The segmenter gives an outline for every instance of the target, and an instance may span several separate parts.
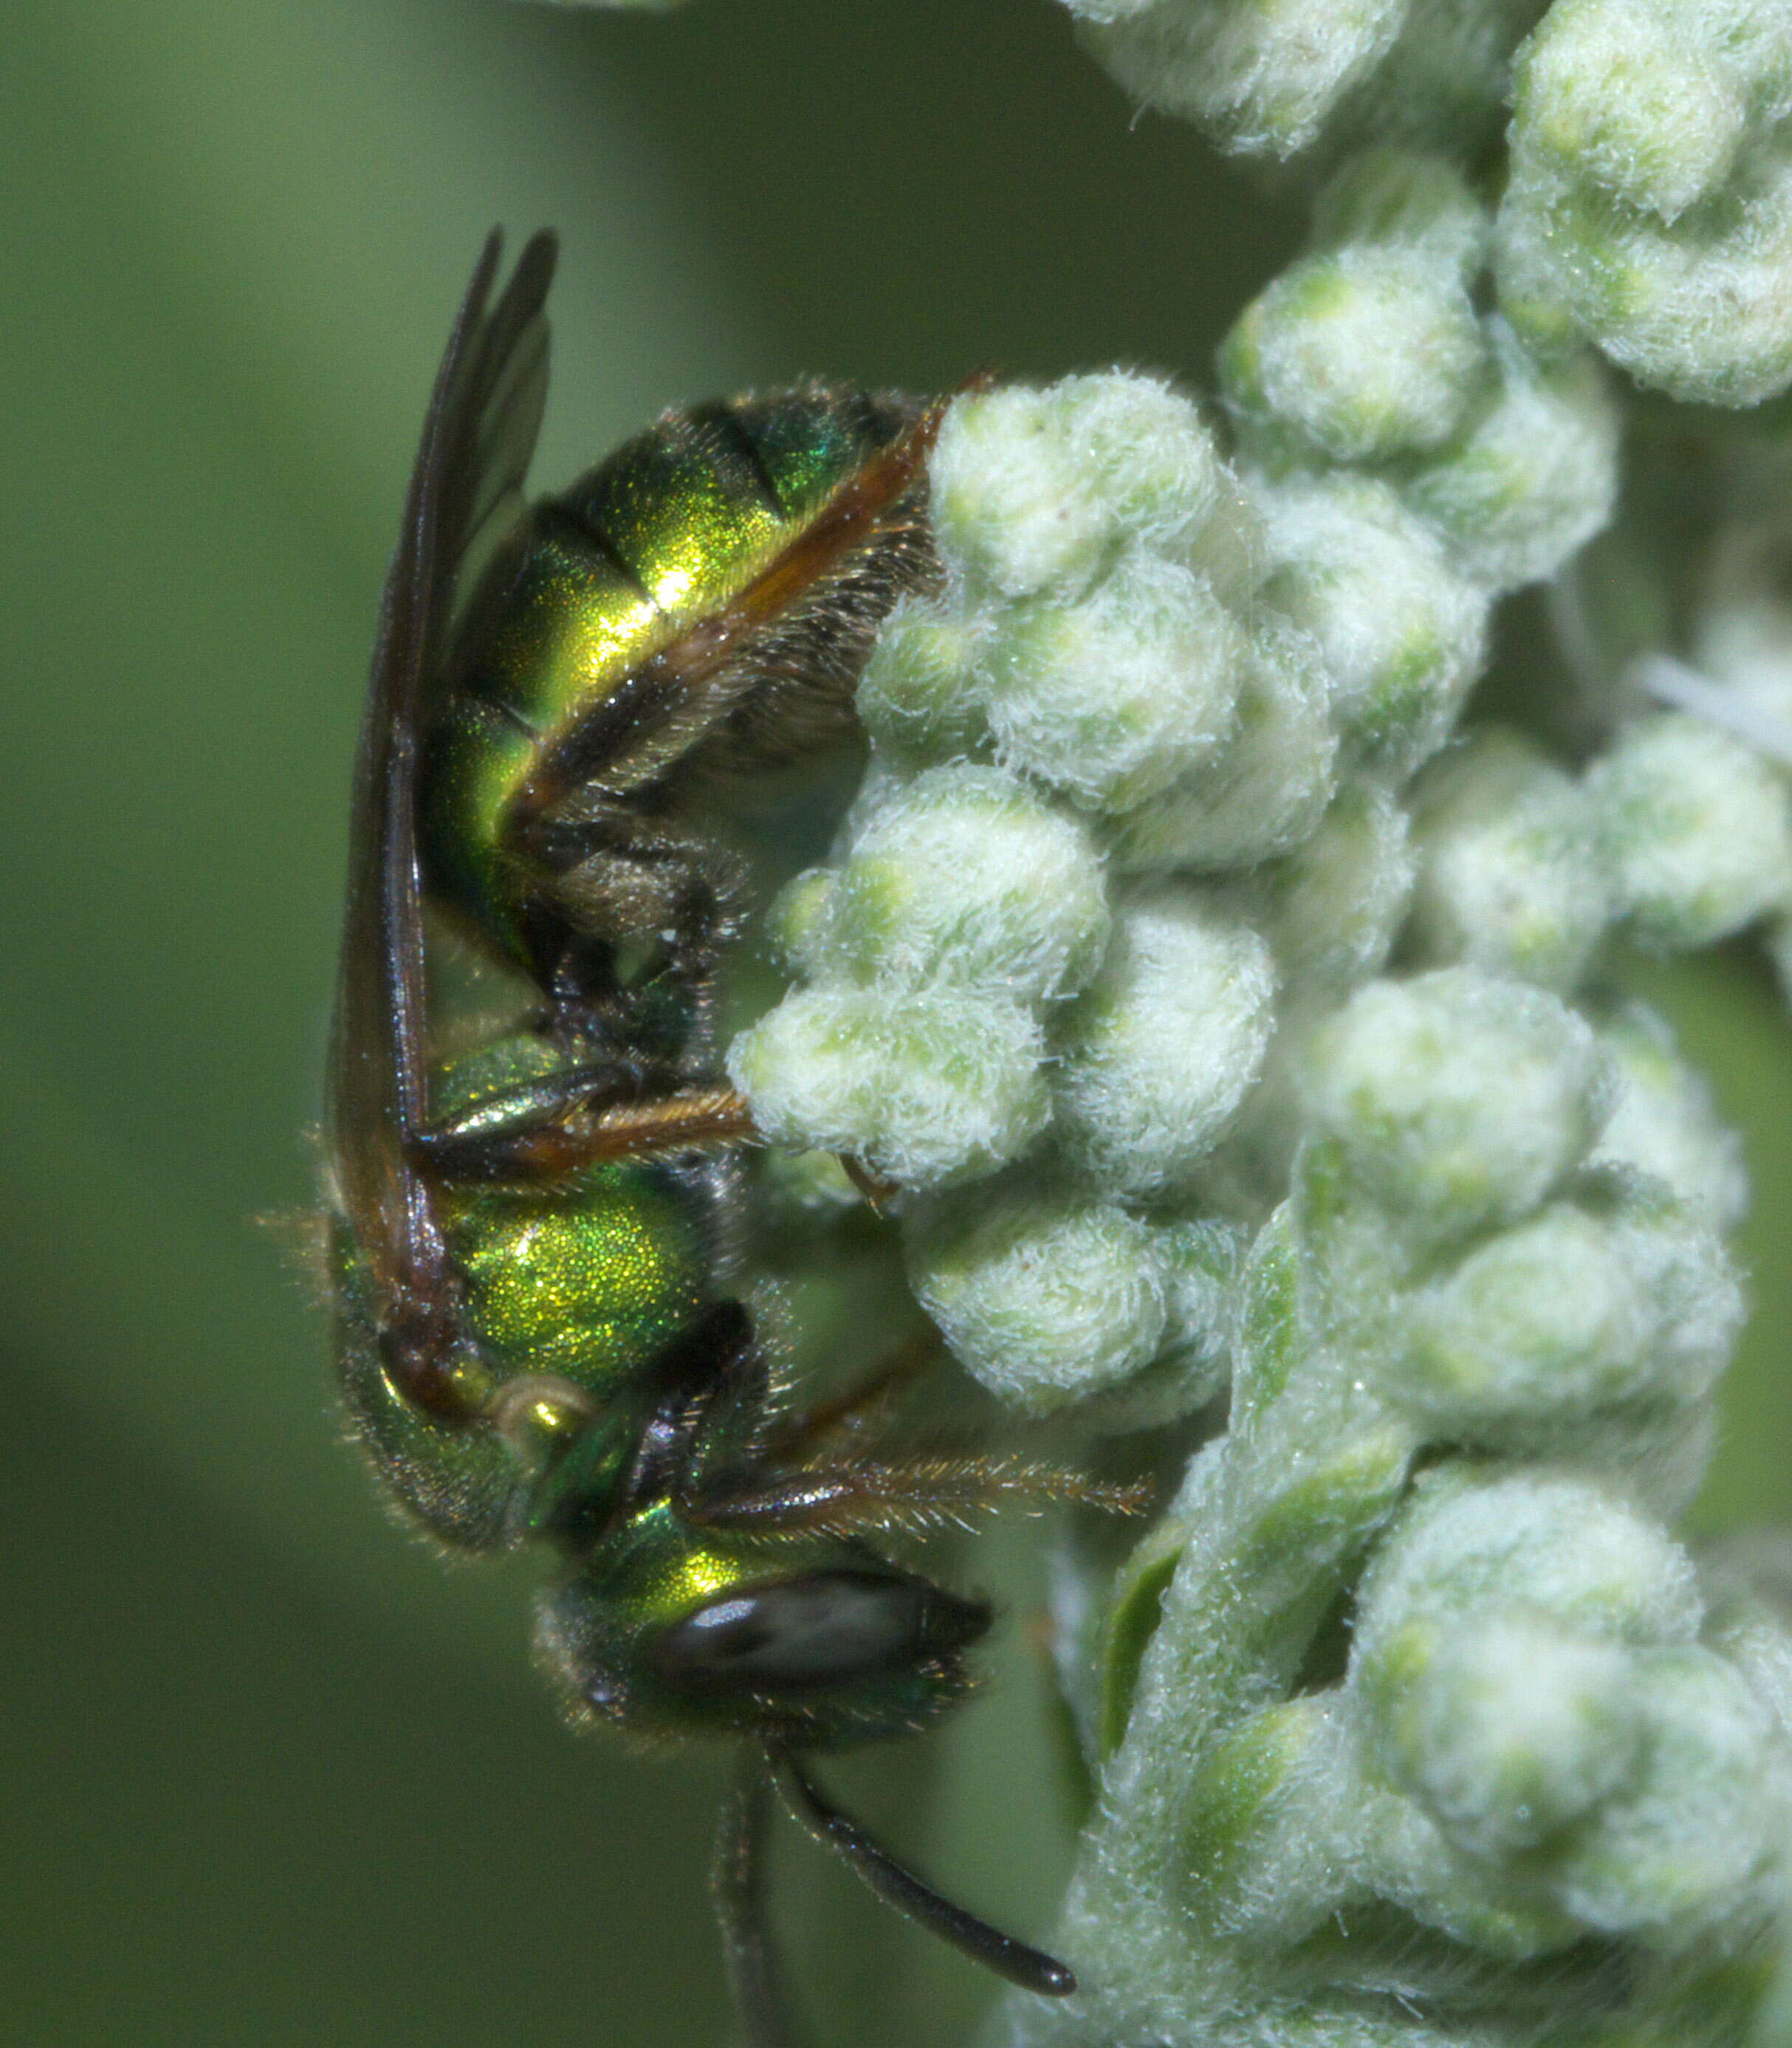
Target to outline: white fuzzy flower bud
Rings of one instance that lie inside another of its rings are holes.
[[[1396,1309],[1392,1324],[1398,1350],[1386,1365],[1388,1391],[1443,1436],[1497,1447],[1546,1444],[1558,1456],[1568,1449],[1567,1425],[1619,1405],[1645,1398],[1684,1405],[1703,1395],[1726,1362],[1743,1314],[1738,1281],[1716,1240],[1685,1216],[1647,1197],[1595,1191],[1588,1203],[1555,1202],[1472,1251],[1454,1270],[1418,1290]]]
[[[898,1182],[919,1187],[988,1171],[1022,1151],[1044,1127],[1050,1105],[1041,1067],[1044,1049],[1038,1024],[1030,1013],[1004,1001],[953,989],[917,991],[827,987],[796,991],[731,1043],[726,1061],[731,1080],[750,1099],[758,1127],[774,1142],[854,1155]]]
[[[1507,1610],[1544,1616],[1584,1638],[1639,1648],[1691,1644],[1704,1618],[1695,1570],[1684,1548],[1605,1489],[1581,1476],[1526,1469],[1487,1478],[1461,1466],[1443,1468],[1422,1480],[1367,1573],[1360,1593],[1351,1666],[1367,1707],[1387,1720],[1405,1687],[1463,1619]]]
[[[1380,460],[1437,448],[1457,426],[1488,373],[1488,349],[1456,264],[1417,246],[1357,243],[1304,258],[1284,272],[1243,314],[1222,349],[1221,369],[1228,403],[1245,422],[1297,436],[1312,453],[1342,461]]]
[[[1730,934],[1792,901],[1792,805],[1785,782],[1747,746],[1695,717],[1671,712],[1634,723],[1589,774],[1617,908],[1640,943],[1665,949],[1704,945]]]
[[[933,525],[948,569],[971,588],[1012,598],[1049,591],[1071,596],[1084,589],[1121,543],[1134,538],[1160,548],[1193,547],[1222,496],[1222,468],[1212,439],[1192,405],[1157,382],[1118,374],[1070,378],[1043,390],[1014,384],[960,397],[948,408],[929,463]]]
[[[1677,1198],[1724,1230],[1735,1229],[1747,1210],[1748,1186],[1740,1136],[1720,1118],[1708,1083],[1679,1057],[1666,1020],[1643,1005],[1633,1003],[1601,1029],[1599,1039],[1617,1082],[1613,1108],[1588,1163],[1616,1165],[1651,1176],[1672,1189]]]
[[[1556,0],[1519,64],[1511,177],[1499,221],[1501,297],[1516,323],[1545,344],[1577,326],[1631,374],[1681,398],[1733,405],[1757,403],[1792,381],[1792,156],[1782,126],[1792,104],[1792,26],[1780,0],[1718,0],[1699,8],[1664,0]]]
[[[1093,1397],[1079,1412],[1079,1422],[1099,1431],[1128,1431],[1164,1426],[1194,1412],[1224,1393],[1231,1365],[1230,1352],[1239,1275],[1247,1247],[1246,1235],[1235,1225],[1208,1218],[1171,1224],[1154,1232],[1163,1263],[1166,1318],[1159,1355],[1145,1370],[1109,1392]]]
[[[1069,605],[1038,599],[1007,608],[991,626],[978,673],[990,728],[1005,763],[1054,785],[1080,805],[1116,812],[1134,808],[1213,757],[1236,728],[1238,687],[1249,655],[1245,630],[1216,600],[1204,576],[1142,549],[1131,550],[1082,600]]]
[[[914,1219],[904,1232],[911,1285],[960,1362],[991,1391],[1032,1414],[1048,1414],[1072,1401],[1117,1386],[1150,1363],[1165,1336],[1169,1263],[1157,1232],[1117,1208],[1069,1196],[1048,1197],[1025,1185],[1000,1193],[979,1189],[975,1203],[946,1200]]]
[[[1135,373],[1115,371],[1069,376],[1050,388],[1060,428],[1119,536],[1168,553],[1198,546],[1204,528],[1223,510],[1228,493],[1226,474],[1216,441],[1193,402],[1161,379]]]
[[[1111,524],[1061,432],[1049,394],[1022,385],[961,396],[948,409],[929,462],[932,522],[943,553],[973,586],[1011,596],[1053,588],[1074,594],[1096,574],[1111,538]]]
[[[1267,929],[1279,964],[1305,988],[1348,989],[1383,967],[1405,913],[1414,873],[1406,813],[1379,783],[1359,780],[1344,787],[1316,833],[1274,870]]]
[[[796,902],[778,920],[786,933],[800,926],[799,954],[818,978],[876,982],[890,989],[942,984],[989,991],[1020,1003],[1045,1000],[1083,984],[1100,958],[1109,926],[1100,863],[1082,827],[997,768],[958,763],[925,771],[865,816],[846,861],[819,901],[807,875],[795,884]]]
[[[1776,1753],[1767,1714],[1733,1669],[1710,1651],[1689,1647],[1639,1658],[1635,1695],[1647,1713],[1646,1766],[1635,1787],[1612,1798],[1565,1848],[1552,1878],[1557,1896],[1581,1922],[1604,1934],[1638,1933],[1681,1949],[1745,1903],[1771,1906],[1774,1895],[1763,1882],[1788,1819],[1783,1755]]]
[[[1634,1773],[1645,1718],[1631,1654],[1614,1645],[1581,1635],[1521,1606],[1491,1618],[1476,1615],[1441,1632],[1436,1645],[1385,1697],[1382,1758],[1396,1786],[1418,1801],[1456,1844],[1482,1859],[1535,1848],[1596,1805]]]
[[[1336,735],[1326,714],[1326,675],[1311,638],[1267,615],[1251,634],[1239,691],[1238,731],[1210,762],[1116,821],[1111,834],[1115,859],[1123,872],[1173,869],[1215,872],[1248,867],[1301,843],[1317,826],[1335,786]]]
[[[1736,83],[1709,61],[1692,11],[1663,8],[1647,0],[1558,0],[1519,68],[1526,144],[1557,169],[1581,174],[1619,200],[1671,222],[1728,175],[1745,133],[1747,110]]]
[[[1456,165],[1443,157],[1386,147],[1371,147],[1350,160],[1330,180],[1315,201],[1313,240],[1320,249],[1352,242],[1397,243],[1453,268],[1464,285],[1472,284],[1485,261],[1491,239],[1491,219]]]
[[[1490,328],[1498,374],[1494,392],[1472,411],[1456,436],[1408,475],[1402,489],[1410,506],[1441,533],[1460,571],[1495,590],[1511,589],[1551,575],[1608,522],[1616,495],[1619,417],[1597,361],[1584,355],[1545,366],[1533,359],[1503,323],[1495,320]]]
[[[987,726],[972,681],[983,620],[942,603],[911,597],[899,601],[884,623],[859,685],[855,708],[869,736],[891,760],[907,768],[919,768],[965,756],[987,743]]]
[[[1647,215],[1627,216],[1576,186],[1558,192],[1543,181],[1515,181],[1499,223],[1500,301],[1515,325],[1542,347],[1558,341],[1569,323],[1588,335],[1621,369],[1683,401],[1736,406],[1757,404],[1782,390],[1792,376],[1792,157],[1738,205],[1720,209],[1728,231],[1697,238],[1693,231],[1707,209],[1697,209],[1681,227],[1670,230]],[[1570,251],[1581,260],[1572,268],[1559,267],[1560,255]]]
[[[1519,1219],[1541,1202],[1585,1154],[1603,1118],[1604,1072],[1590,1029],[1577,1014],[1543,992],[1464,968],[1451,968],[1404,982],[1370,983],[1314,1034],[1303,1064],[1300,1092],[1313,1128],[1336,1141],[1366,1191],[1419,1237],[1441,1238]]]
[[[1363,754],[1396,774],[1407,772],[1441,744],[1483,661],[1488,603],[1485,594],[1451,568],[1435,535],[1409,511],[1386,484],[1363,478],[1334,475],[1265,487],[1261,495],[1274,565],[1265,598],[1315,637],[1330,680],[1332,716]]]
[[[1055,1035],[1060,1056],[1054,1090],[1057,1123],[1072,1158],[1108,1188],[1123,1195],[1154,1194],[1183,1181],[1218,1140],[1258,1073],[1269,1038],[1275,978],[1269,948],[1261,935],[1193,888],[1168,884],[1136,895],[1119,911],[1107,959],[1090,987],[1065,1014]]]
[[[1204,123],[1232,148],[1286,157],[1309,145],[1346,93],[1369,74],[1397,35],[1411,0],[1066,0],[1084,23],[1084,40],[1118,80],[1145,103]]]
[[[1605,930],[1609,910],[1595,805],[1584,791],[1522,735],[1489,727],[1429,766],[1411,792],[1418,876],[1412,907],[1412,933],[1426,960],[1441,964],[1462,963],[1566,992],[1580,982]]]

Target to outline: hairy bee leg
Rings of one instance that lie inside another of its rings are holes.
[[[614,1060],[574,1067],[517,1084],[482,1097],[472,1110],[430,1123],[411,1135],[407,1146],[415,1162],[442,1180],[467,1181],[541,1177],[553,1172],[551,1153],[576,1121],[586,1122],[614,1106],[638,1102],[647,1092],[642,1076]]]
[[[951,1451],[913,1453],[886,1460],[843,1455],[834,1463],[810,1462],[759,1472],[754,1485],[723,1472],[708,1487],[699,1484],[681,1498],[681,1507],[689,1518],[712,1530],[775,1537],[822,1534],[848,1538],[898,1532],[917,1536],[945,1528],[968,1529],[976,1517],[1010,1506],[1035,1511],[1052,1503],[1069,1503],[1121,1515],[1143,1513],[1152,1499],[1149,1482],[1105,1484],[1053,1467]]]
[[[641,1103],[616,1106],[599,1115],[588,1142],[580,1147],[579,1163],[662,1154],[716,1145],[759,1142],[761,1135],[744,1097],[726,1086],[694,1086]]]
[[[642,1097],[569,1075],[564,1086],[533,1082],[518,1090],[518,1113],[499,1122],[489,1118],[490,1104],[481,1105],[487,1120],[478,1124],[438,1126],[415,1134],[409,1146],[416,1162],[440,1178],[457,1181],[553,1181],[594,1165],[756,1140],[759,1135],[743,1097],[723,1084],[698,1084]]]
[[[849,1431],[908,1382],[939,1365],[947,1356],[944,1339],[931,1327],[890,1352],[857,1383],[794,1418],[770,1443],[769,1456],[803,1456],[811,1452],[834,1435]]]
[[[766,1842],[773,1778],[769,1759],[754,1749],[741,1759],[720,1813],[712,1867],[712,1885],[722,1930],[724,1966],[737,2013],[744,2028],[746,2048],[797,2048],[766,1910]]]
[[[1069,1968],[1042,1952],[1007,1935],[943,1897],[897,1860],[854,1821],[826,1800],[789,1753],[774,1754],[771,1760],[791,1812],[818,1842],[838,1854],[875,1895],[900,1913],[1018,1988],[1043,1996],[1061,1996],[1075,1992],[1077,1980]]]

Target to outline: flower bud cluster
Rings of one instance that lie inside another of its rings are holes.
[[[1414,530],[1436,541],[1451,572],[1476,590],[1495,593],[1550,575],[1608,520],[1616,492],[1618,413],[1596,363],[1584,353],[1544,363],[1534,357],[1503,319],[1477,311],[1475,293],[1485,264],[1488,222],[1456,171],[1442,158],[1375,148],[1345,165],[1320,196],[1311,248],[1245,310],[1221,351],[1222,384],[1247,456],[1282,488],[1292,485],[1294,560],[1327,557],[1313,543],[1314,497],[1360,526],[1382,502],[1384,552]]]
[[[1511,178],[1500,219],[1500,295],[1511,318],[1538,342],[1584,334],[1639,380],[1682,398],[1727,405],[1751,405],[1792,386],[1792,17],[1778,0],[1555,0],[1517,64]]]
[[[1431,67],[1459,149],[1538,9],[1379,0],[1071,0],[1113,67],[1247,146],[1330,160],[1307,251],[1241,314],[1220,360],[1229,451],[1190,402],[1151,378],[1115,373],[967,393],[945,414],[929,474],[941,583],[890,615],[859,689],[871,766],[829,859],[786,889],[771,920],[792,986],[730,1049],[729,1070],[774,1143],[855,1162],[884,1183],[913,1294],[965,1367],[1011,1408],[1104,1432],[1173,1424],[1229,1394],[1228,1418],[1131,1561],[1066,1542],[1057,1596],[1071,1709],[1104,1800],[1080,1860],[1063,1937],[1084,1996],[1014,2014],[1017,2043],[1511,2044],[1599,2011],[1593,2043],[1744,2038],[1757,1996],[1747,1971],[1694,1985],[1692,1961],[1742,1957],[1784,1914],[1792,1829],[1792,1632],[1754,1590],[1708,1585],[1664,1526],[1697,1489],[1743,1305],[1725,1242],[1747,1199],[1737,1143],[1658,1017],[1614,996],[1604,969],[1620,944],[1685,950],[1760,927],[1792,958],[1792,620],[1783,592],[1784,513],[1729,529],[1670,687],[1625,688],[1590,759],[1571,764],[1514,729],[1458,726],[1502,595],[1559,574],[1612,514],[1620,432],[1616,389],[1585,339],[1653,375],[1619,332],[1647,293],[1594,317],[1571,233],[1618,235],[1629,205],[1696,246],[1771,153],[1778,43],[1742,0],[1672,29],[1681,48],[1728,37],[1706,81],[1740,107],[1735,150],[1694,190],[1660,148],[1681,76],[1619,107],[1625,64],[1647,73],[1670,0],[1639,0],[1627,45],[1610,0],[1556,0],[1522,61],[1515,176],[1497,223],[1461,173],[1396,118],[1353,157],[1347,141]],[[1588,179],[1605,194],[1577,225],[1559,211]]]
[[[1725,1135],[1647,1011],[1625,1014],[1604,1033],[1555,994],[1471,967],[1455,967],[1364,986],[1313,1036],[1300,1074],[1309,1176],[1323,1179],[1326,1202],[1354,1218],[1344,1243],[1370,1245],[1371,1254],[1327,1249],[1328,1221],[1316,1239],[1330,1291],[1356,1329],[1380,1398],[1426,1434],[1456,1446],[1599,1464],[1618,1459],[1632,1487],[1661,1459],[1653,1487],[1670,1506],[1703,1446],[1684,1432],[1726,1361],[1741,1317],[1739,1288],[1718,1234],[1740,1197]],[[1625,1072],[1660,1061],[1654,1102]],[[1651,1175],[1649,1164],[1685,1173],[1688,1185]],[[1627,1122],[1607,1138],[1619,1108]]]
[[[1315,836],[1336,789],[1340,737],[1330,674],[1314,635],[1263,595],[1272,560],[1261,515],[1190,402],[1150,379],[1114,374],[968,394],[948,411],[931,464],[932,521],[948,573],[941,592],[898,606],[879,639],[859,692],[874,763],[831,864],[798,878],[775,908],[774,929],[801,984],[732,1045],[729,1068],[771,1138],[851,1155],[909,1193],[903,1226],[913,1285],[962,1360],[1004,1396],[1039,1413],[1097,1395],[1113,1423],[1196,1406],[1214,1391],[1232,1238],[1199,1200],[1200,1177],[1263,1069],[1281,979],[1274,919],[1244,884]],[[1337,949],[1324,863],[1309,861],[1278,898],[1291,946]],[[1366,971],[1385,953],[1405,883],[1397,845],[1375,931],[1343,942]],[[1377,812],[1369,836],[1384,867],[1398,828]],[[1339,858],[1360,859],[1359,828]]]
[[[1085,45],[1142,103],[1195,120],[1235,152],[1303,162],[1317,195],[1307,248],[1239,314],[1219,365],[1229,442],[1166,384],[1120,372],[969,391],[947,409],[930,458],[929,515],[943,574],[890,614],[859,687],[870,766],[828,860],[789,884],[769,921],[789,986],[730,1045],[727,1069],[772,1146],[762,1208],[801,1256],[872,1239],[859,1191],[894,1218],[909,1289],[968,1371],[1016,1411],[1115,1433],[1224,1417],[1130,1559],[1087,1529],[1065,1534],[1054,1600],[1070,1718],[1100,1792],[1059,1937],[1080,1994],[1012,2007],[1013,2048],[1782,2048],[1792,2038],[1792,1558],[1734,1554],[1705,1569],[1666,1526],[1697,1488],[1743,1301],[1726,1243],[1748,1198],[1738,1142],[1658,1016],[1613,992],[1617,948],[1685,951],[1759,929],[1792,983],[1792,456],[1722,452],[1709,425],[1674,413],[1667,549],[1709,513],[1704,561],[1636,564],[1649,455],[1632,461],[1623,518],[1556,615],[1588,700],[1535,730],[1577,732],[1577,762],[1500,725],[1458,729],[1501,597],[1562,573],[1613,516],[1626,374],[1679,400],[1742,408],[1792,390],[1792,6],[1788,0],[1065,0]]]
[[[1308,150],[1330,151],[1367,138],[1473,148],[1495,133],[1510,88],[1510,56],[1535,10],[1507,0],[1488,0],[1479,7],[1440,0],[1065,0],[1087,47],[1122,85],[1146,105],[1199,122],[1227,149],[1282,158]]]
[[[1573,991],[1584,978],[1610,921],[1612,906],[1596,806],[1584,785],[1520,734],[1491,726],[1469,735],[1464,744],[1430,765],[1412,788],[1414,838],[1419,868],[1412,910],[1412,936],[1422,957],[1442,963],[1457,961],[1559,991]]]
[[[1751,405],[1792,386],[1792,19],[1781,0],[1554,0],[1547,7],[1498,0],[1065,0],[1092,52],[1142,103],[1199,122],[1228,149],[1326,165],[1368,142],[1448,150],[1462,162],[1476,158],[1513,107],[1498,231],[1499,294],[1506,316],[1540,355],[1588,339],[1639,381],[1681,398],[1729,406]],[[1464,347],[1463,328],[1408,306],[1441,350]],[[1406,394],[1413,419],[1422,422],[1433,394],[1421,382]]]
[[[1167,1520],[1120,1575],[1106,1629],[1107,1692],[1088,1733],[1106,1760],[1104,1803],[1080,1863],[1065,1933],[1088,1988],[1074,2018],[1017,2018],[1016,2042],[1269,2042],[1289,2001],[1298,2003],[1303,2042],[1360,2042],[1361,1986],[1397,1982],[1406,2010],[1457,2013],[1456,2025],[1391,2028],[1387,2042],[1519,2042],[1605,2005],[1617,2027],[1672,2019],[1689,1968],[1748,1953],[1776,1924],[1792,1821],[1792,1631],[1747,1584],[1709,1587],[1658,1518],[1685,1506],[1703,1464],[1709,1391],[1740,1321],[1740,1290],[1719,1234],[1740,1197],[1733,1150],[1654,1019],[1633,1009],[1594,1022],[1556,992],[1464,964],[1363,986],[1308,1040],[1297,1069],[1305,1139],[1291,1197],[1261,1229],[1239,1281],[1232,1425],[1196,1460]],[[1744,1972],[1698,1989],[1694,2038],[1741,2042],[1759,1990]],[[1520,2025],[1510,1971],[1537,1969],[1546,2002]],[[1460,2003],[1479,1972],[1488,2003]]]
[[[1762,1674],[1705,1637],[1706,1615],[1690,1557],[1656,1524],[1607,1488],[1577,1474],[1540,1469],[1483,1476],[1459,1466],[1420,1483],[1364,1577],[1342,1706],[1374,1818],[1367,1860],[1374,1887],[1458,1940],[1518,1959],[1559,1951],[1578,1939],[1627,1937],[1643,1958],[1730,1952],[1770,1924],[1792,1803],[1792,1732]]]
[[[1640,441],[1623,518],[1578,562],[1557,600],[1584,691],[1578,716],[1608,739],[1584,779],[1599,816],[1612,911],[1636,942],[1659,951],[1702,945],[1759,925],[1784,975],[1792,964],[1792,458],[1772,440],[1706,440],[1689,463],[1686,441]],[[1701,516],[1695,529],[1688,518],[1689,495]]]
[[[1572,777],[1518,734],[1484,727],[1418,777],[1410,792],[1418,871],[1408,947],[1414,960],[1471,962],[1561,991],[1579,987],[1596,960],[1602,941],[1616,931],[1648,951],[1678,951],[1707,945],[1767,921],[1782,920],[1792,902],[1792,782],[1782,766],[1700,716],[1666,711],[1630,720],[1580,778]]]
[[[1347,168],[1327,190],[1313,253],[1247,312],[1228,349],[1228,395],[1251,466],[1228,466],[1193,405],[1153,379],[1117,373],[967,394],[947,411],[930,465],[930,514],[944,570],[942,588],[898,606],[875,646],[858,694],[873,762],[831,862],[790,885],[771,921],[797,986],[732,1045],[729,1070],[773,1141],[850,1156],[898,1189],[911,1284],[963,1363],[1006,1398],[1040,1414],[1089,1399],[1112,1422],[1207,1398],[1224,1334],[1224,1290],[1178,1288],[1190,1225],[1253,1226],[1282,1193],[1304,1116],[1293,1079],[1301,1049],[1349,993],[1385,967],[1425,877],[1406,949],[1415,962],[1464,960],[1565,990],[1577,984],[1616,913],[1592,800],[1541,758],[1487,775],[1448,755],[1428,804],[1404,801],[1409,778],[1445,743],[1480,665],[1495,594],[1548,572],[1605,516],[1612,487],[1612,423],[1590,366],[1545,376],[1468,296],[1487,248],[1487,217],[1446,165],[1383,149]],[[1529,792],[1522,820],[1503,808],[1515,775]]]

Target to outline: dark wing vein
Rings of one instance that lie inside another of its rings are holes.
[[[502,244],[495,231],[483,250],[441,362],[408,491],[399,542],[387,577],[358,757],[351,823],[349,882],[328,1081],[328,1133],[340,1200],[367,1263],[383,1328],[410,1328],[427,1344],[425,1326],[449,1314],[448,1263],[429,1190],[411,1162],[409,1142],[425,1122],[426,997],[416,819],[418,734],[431,691],[440,685],[460,568],[477,528],[520,491],[541,416],[546,383],[547,328],[543,309],[557,256],[552,235],[532,239],[495,306],[487,311]]]

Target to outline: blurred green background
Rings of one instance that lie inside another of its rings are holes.
[[[714,1765],[568,1739],[526,1665],[526,1580],[513,1571],[448,1573],[394,1532],[337,1436],[322,1321],[255,1218],[305,1207],[338,907],[348,771],[373,612],[424,398],[452,310],[486,227],[557,223],[566,241],[543,479],[566,476],[669,402],[816,370],[937,390],[977,369],[1043,373],[1123,359],[1204,378],[1231,312],[1292,248],[1297,224],[1176,126],[1133,121],[1046,0],[710,0],[679,16],[624,17],[463,0],[14,0],[0,72],[7,232],[4,464],[6,979],[2,1161],[7,1652],[0,1659],[8,1824],[0,2038],[29,2046],[639,2048],[723,2038],[722,1990],[703,1888]],[[1712,1524],[1784,1511],[1792,1267],[1779,1243],[1792,1197],[1792,1067],[1775,995],[1742,957],[1652,979],[1750,1131],[1757,1311],[1705,1519]],[[836,1771],[952,1888],[1007,1919],[1042,1930],[1067,1853],[1038,1678],[1014,1624],[991,1695],[921,1756]],[[890,2048],[961,2032],[986,1995],[974,1972],[897,1929],[797,1844],[787,1895],[812,2005],[832,2037]],[[1030,1603],[1026,1527],[976,1570]]]

